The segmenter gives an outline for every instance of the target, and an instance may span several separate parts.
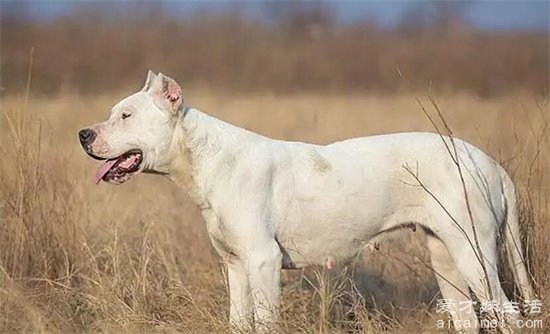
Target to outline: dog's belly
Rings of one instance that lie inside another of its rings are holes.
[[[317,203],[305,203],[298,201],[288,207],[286,219],[277,225],[276,237],[283,253],[283,267],[290,268],[297,268],[312,264],[325,264],[329,258],[335,262],[344,262],[353,257],[364,248],[373,237],[384,229],[385,224],[392,214],[383,210],[366,210],[364,205],[359,205],[359,199],[349,199],[347,204],[331,210],[322,210],[319,206],[325,206],[322,200]]]
[[[283,255],[283,269],[295,269],[310,265],[324,265],[328,260],[338,263],[342,263],[348,261],[365,248],[369,239],[357,238],[341,238],[338,240],[326,235],[319,235],[317,230],[314,237],[305,235],[295,234],[291,236],[285,236],[278,241]]]

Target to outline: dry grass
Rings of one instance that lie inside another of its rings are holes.
[[[167,332],[206,333],[227,331],[228,300],[219,260],[211,249],[201,218],[188,197],[165,179],[157,176],[142,175],[122,186],[93,185],[92,178],[95,164],[82,153],[77,141],[77,129],[107,117],[109,107],[124,94],[92,98],[73,96],[31,100],[27,109],[23,98],[12,97],[2,100],[0,120],[0,254],[0,332]],[[381,242],[381,251],[376,255],[364,254],[361,265],[354,269],[358,284],[354,287],[338,269],[330,280],[323,269],[288,273],[285,278],[282,331],[291,333],[366,332],[435,332],[435,315],[432,305],[438,294],[434,279],[426,265],[426,252],[420,245],[421,233],[404,232],[390,235]],[[522,221],[529,250],[530,268],[542,299],[550,295],[549,224],[550,165],[547,104],[526,96],[483,100],[457,95],[438,99],[456,136],[472,142],[503,162],[516,181],[523,206]],[[388,132],[432,130],[430,123],[422,114],[412,96],[268,95],[232,95],[189,88],[187,92],[190,104],[221,118],[272,137],[326,143],[343,138]],[[544,307],[542,317],[547,323],[550,311]]]

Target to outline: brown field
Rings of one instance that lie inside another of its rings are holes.
[[[77,142],[77,129],[108,117],[108,108],[127,92],[94,97],[64,96],[46,98],[7,97],[2,100],[0,118],[0,308],[0,332],[56,333],[61,332],[148,332],[227,333],[228,299],[221,263],[211,248],[199,213],[185,193],[160,176],[142,175],[119,187],[93,184],[92,177],[97,163],[85,156]],[[436,332],[435,321],[444,317],[434,312],[437,288],[421,244],[422,234],[408,231],[390,235],[381,241],[381,251],[374,255],[367,254],[351,269],[358,282],[354,288],[338,268],[328,275],[325,269],[317,268],[285,275],[281,330],[286,333],[413,332]],[[549,225],[550,163],[548,125],[548,103],[530,96],[520,95],[481,100],[465,94],[436,97],[456,136],[472,142],[502,162],[515,180],[522,205],[522,225],[529,258],[529,266],[539,296],[544,300],[550,296]],[[235,95],[190,87],[185,91],[190,104],[223,119],[275,138],[325,143],[350,137],[402,131],[434,130],[412,95],[369,96],[365,95]],[[549,322],[550,309],[545,305],[537,318]]]

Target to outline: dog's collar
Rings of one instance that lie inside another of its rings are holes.
[[[181,117],[183,118],[181,119],[184,119],[190,110],[192,108],[188,106],[185,106],[182,111]]]

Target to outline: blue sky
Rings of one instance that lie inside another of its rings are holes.
[[[550,0],[473,0],[469,1],[452,1],[460,4],[462,16],[467,21],[479,28],[486,29],[539,29],[550,30]],[[339,21],[345,23],[367,18],[376,21],[385,26],[391,27],[397,23],[403,15],[414,9],[421,13],[429,13],[423,9],[433,1],[425,0],[406,1],[388,0],[384,1],[324,1],[334,12]],[[159,4],[171,15],[184,19],[189,17],[198,11],[219,11],[230,10],[242,12],[244,16],[254,19],[266,19],[269,15],[268,3],[264,1],[157,1],[153,4]],[[24,9],[32,18],[41,19],[50,19],[65,14],[84,5],[92,5],[104,9],[108,12],[115,10],[130,10],[134,7],[136,2],[124,1],[111,2],[105,1],[24,1]],[[9,12],[14,6],[21,6],[22,1],[7,1],[1,0],[3,9]]]

